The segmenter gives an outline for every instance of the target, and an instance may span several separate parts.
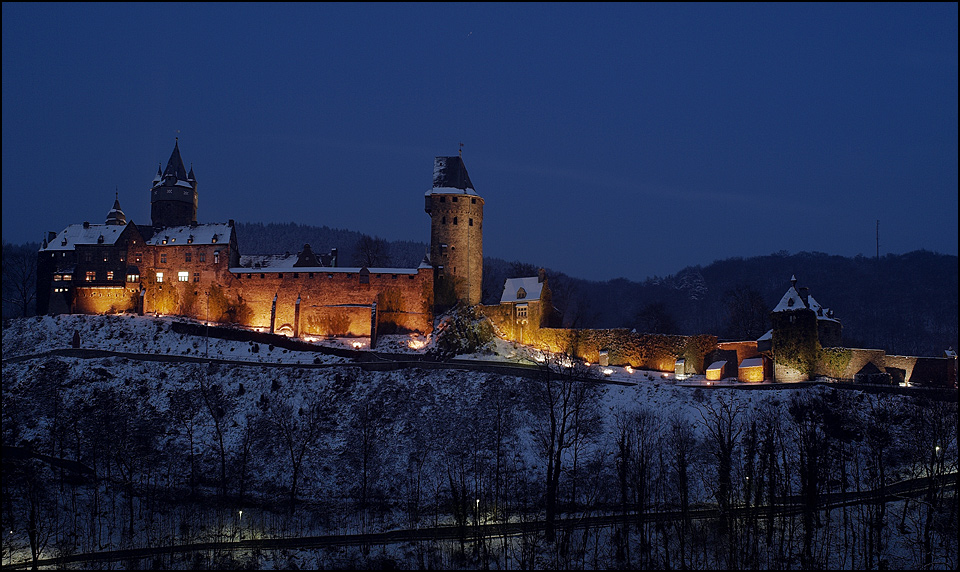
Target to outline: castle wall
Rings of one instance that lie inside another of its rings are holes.
[[[285,327],[298,330],[301,335],[338,335],[369,336],[371,332],[371,307],[376,302],[379,316],[378,334],[411,331],[429,333],[432,329],[432,270],[423,268],[414,273],[381,273],[371,272],[364,283],[359,272],[346,272],[341,269],[329,269],[332,271],[258,273],[254,272],[235,272],[229,291],[236,294],[249,311],[249,316],[244,325],[269,330],[274,298],[276,296],[274,328],[278,330]],[[298,296],[300,300],[299,321],[296,310]]]
[[[623,366],[667,372],[674,372],[676,359],[683,358],[688,365],[688,371],[701,373],[705,371],[704,360],[706,355],[717,347],[716,336],[705,335],[687,336],[637,333],[626,329],[599,329],[583,330],[560,328],[540,328],[531,331],[529,344],[549,352],[566,353],[583,360],[595,363],[599,361],[601,349],[606,351],[609,365]]]
[[[108,314],[129,311],[135,308],[136,300],[139,294],[139,286],[135,284],[131,287],[123,286],[105,286],[77,287],[73,301],[73,312],[81,314]]]

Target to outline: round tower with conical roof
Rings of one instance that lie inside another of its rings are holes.
[[[166,227],[196,225],[197,221],[197,208],[198,204],[197,183],[192,169],[187,173],[182,160],[177,141],[166,167],[162,172],[159,168],[151,189],[151,216],[153,226],[159,228]]]
[[[434,294],[436,303],[441,306],[447,306],[459,301],[472,305],[480,304],[482,291],[483,253],[482,229],[484,200],[475,190],[460,156],[447,157],[436,157],[433,176],[433,187],[425,194],[425,211],[431,216],[431,239],[430,260],[435,270],[435,281]]]

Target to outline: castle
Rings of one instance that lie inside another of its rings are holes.
[[[477,193],[460,156],[435,157],[432,187],[425,192],[425,211],[431,220],[429,253],[416,268],[340,267],[336,250],[316,254],[308,243],[297,255],[242,256],[234,223],[198,223],[198,184],[193,169],[186,171],[177,141],[164,170],[159,168],[150,188],[151,224],[143,226],[127,220],[117,197],[103,224],[73,224],[58,233],[48,232],[38,253],[36,309],[39,315],[66,313],[104,314],[123,312],[182,316],[204,321],[230,323],[264,332],[302,338],[330,336],[369,337],[372,347],[380,333],[431,333],[436,311],[458,303],[480,306],[483,269],[483,198]],[[832,311],[822,307],[795,279],[771,314],[772,329],[757,341],[719,342],[715,335],[667,336],[624,330],[586,330],[559,328],[544,271],[537,276],[506,279],[499,305],[479,307],[502,337],[550,351],[568,353],[592,362],[672,372],[681,377],[694,373],[706,373],[708,379],[801,381],[818,377],[956,386],[956,357],[926,358],[886,355],[884,351],[841,348],[841,326]]]
[[[187,172],[177,142],[164,170],[159,168],[150,189],[151,225],[128,222],[117,197],[103,224],[73,224],[58,233],[48,232],[38,253],[37,314],[77,313],[98,314],[125,312],[179,315],[206,321],[229,322],[263,331],[296,336],[374,336],[378,333],[432,331],[435,306],[449,306],[457,302],[480,304],[483,266],[483,198],[476,192],[460,156],[435,158],[432,187],[425,192],[425,210],[431,219],[430,253],[417,268],[339,267],[335,250],[318,256],[308,244],[297,255],[245,256],[240,252],[234,223],[198,223],[198,182],[192,167]]]

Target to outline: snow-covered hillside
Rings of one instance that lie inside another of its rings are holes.
[[[678,386],[654,373],[616,370],[607,379],[633,384],[586,383],[560,377],[551,381],[454,369],[407,368],[394,371],[365,371],[347,358],[173,333],[168,320],[128,316],[62,316],[12,320],[3,329],[3,444],[27,460],[12,462],[5,448],[4,467],[4,558],[29,559],[28,525],[38,525],[44,540],[40,556],[189,542],[368,532],[474,522],[513,522],[544,518],[550,450],[560,462],[556,506],[563,518],[733,503],[763,504],[764,499],[799,494],[803,468],[796,463],[810,451],[801,431],[818,430],[827,443],[823,413],[834,414],[850,427],[841,453],[823,443],[821,494],[841,490],[834,475],[847,471],[845,487],[874,488],[878,477],[869,469],[875,446],[866,429],[887,434],[884,480],[924,476],[924,457],[911,454],[920,425],[929,421],[922,408],[909,398],[815,388],[742,391],[728,388]],[[547,548],[540,534],[535,557],[514,541],[469,557],[452,546],[409,547],[383,555],[399,566],[472,567],[485,563],[494,567],[545,566],[602,567],[624,565],[642,551],[648,565],[659,566],[682,553],[689,567],[713,567],[736,560],[743,567],[768,567],[785,555],[753,547],[750,563],[728,550],[720,535],[735,534],[742,543],[751,537],[746,529],[722,534],[707,520],[666,527],[563,532],[584,545],[562,554]],[[808,554],[797,531],[777,549],[831,567],[856,568],[885,559],[891,568],[910,568],[924,563],[914,541],[921,529],[886,530],[874,555],[863,554],[864,539],[839,548],[834,541],[877,524],[872,513],[809,531],[817,549]],[[940,439],[943,465],[929,470],[956,471],[956,405],[928,404],[946,423],[947,434],[924,425],[925,437]],[[301,567],[371,566],[370,552],[298,552],[291,562]],[[152,356],[82,358],[46,353],[68,347],[78,331],[82,347]],[[528,362],[538,356],[531,350],[500,341],[480,359]],[[424,352],[429,341],[397,336],[383,339],[377,350]],[[956,512],[951,543],[936,562],[956,565]],[[800,524],[796,517],[767,524],[779,534]],[[923,505],[907,505],[901,519],[925,517]],[[259,555],[258,567],[283,567],[290,564]],[[605,547],[591,555],[586,545],[590,533]],[[727,465],[717,464],[725,441],[730,447]],[[58,460],[76,462],[65,480]],[[39,498],[39,513],[32,513],[27,498]],[[551,430],[550,419],[562,419],[566,427]],[[209,355],[209,363],[179,360]],[[356,339],[329,342],[352,348]]]

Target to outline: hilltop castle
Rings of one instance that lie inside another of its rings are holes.
[[[203,320],[231,322],[265,331],[296,336],[371,336],[378,332],[431,332],[435,305],[451,305],[458,301],[474,305],[480,302],[483,265],[483,198],[476,192],[460,156],[435,158],[432,187],[425,192],[425,209],[431,220],[430,253],[417,268],[339,267],[335,249],[328,254],[316,254],[308,244],[297,255],[245,256],[239,251],[235,223],[198,223],[198,183],[192,167],[187,172],[177,142],[164,170],[159,168],[150,189],[151,225],[128,222],[117,197],[103,224],[73,224],[58,233],[48,232],[38,253],[37,314],[77,313],[98,314],[121,312],[172,314]]]

